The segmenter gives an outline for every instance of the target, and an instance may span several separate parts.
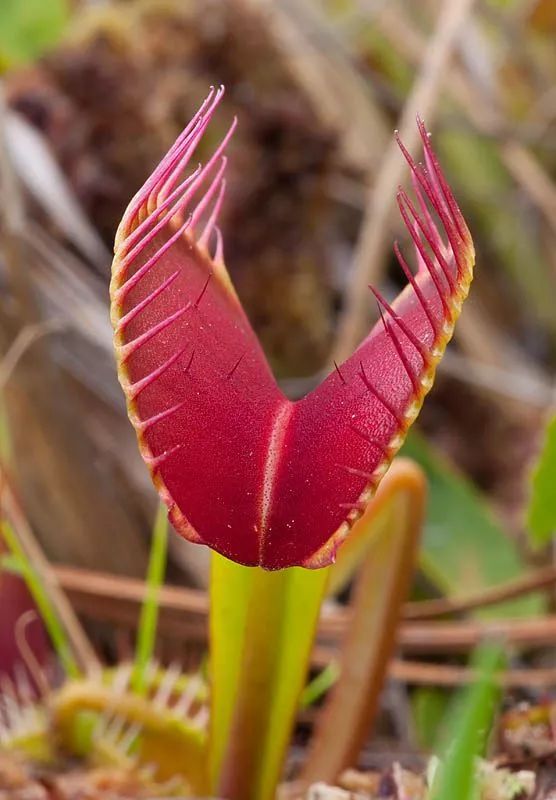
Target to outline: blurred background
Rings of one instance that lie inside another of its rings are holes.
[[[227,266],[280,383],[291,397],[303,395],[328,369],[331,355],[351,347],[377,314],[371,293],[352,288],[372,282],[389,298],[404,283],[392,253],[393,240],[408,241],[395,209],[395,192],[408,171],[392,140],[396,127],[415,151],[415,111],[422,113],[475,240],[478,269],[470,300],[406,452],[423,464],[430,481],[429,509],[415,597],[456,599],[516,580],[553,561],[550,552],[532,548],[525,524],[530,472],[553,400],[556,357],[556,6],[553,0],[328,0],[48,0],[2,0],[0,7],[0,172],[2,180],[0,242],[0,387],[2,399],[1,453],[29,524],[80,612],[100,623],[127,625],[134,615],[134,580],[144,576],[156,499],[126,415],[113,360],[107,296],[112,242],[125,206],[192,115],[211,84],[226,84],[227,95],[202,147],[212,148],[236,113],[240,122],[229,151],[228,192],[222,217]],[[168,581],[201,588],[206,584],[207,552],[173,537]],[[517,595],[477,612],[481,615],[522,617],[544,614],[551,601],[546,594]],[[127,581],[101,583],[115,573]]]

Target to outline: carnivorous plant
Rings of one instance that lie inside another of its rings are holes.
[[[212,90],[196,115],[131,202],[117,231],[111,286],[112,314],[119,375],[141,451],[175,528],[184,538],[206,545],[238,563],[270,569],[326,566],[363,512],[418,413],[455,324],[472,278],[474,253],[469,231],[441,170],[423,123],[419,121],[426,166],[416,165],[400,142],[410,168],[416,199],[415,203],[401,187],[398,193],[399,209],[415,246],[419,270],[413,275],[397,244],[395,250],[409,283],[391,306],[374,290],[384,315],[354,353],[305,398],[293,403],[279,390],[226,271],[218,216],[225,194],[226,146],[236,126],[235,120],[208,162],[183,176],[224,92]]]
[[[278,387],[227,273],[218,218],[225,194],[226,148],[236,126],[236,119],[205,165],[189,166],[222,97],[223,87],[212,91],[128,207],[117,232],[111,284],[111,309],[119,376],[141,452],[175,530],[185,538],[213,549],[210,636],[210,715],[208,753],[208,788],[229,800],[270,800],[274,795],[305,676],[321,603],[333,562],[342,543],[365,538],[376,526],[372,499],[391,463],[433,383],[435,371],[452,333],[473,276],[474,252],[470,233],[440,167],[423,122],[418,120],[425,162],[417,165],[400,141],[401,151],[409,166],[414,200],[400,187],[397,197],[399,209],[412,241],[417,263],[415,275],[397,243],[394,250],[408,285],[391,304],[373,288],[382,316],[351,357],[333,369],[318,387],[296,403],[286,398]],[[405,498],[402,479],[386,504],[400,530],[396,546],[378,551],[390,575],[389,590],[399,596],[408,589],[410,572],[402,543],[415,542],[423,503]],[[376,647],[384,646],[384,663],[394,635],[382,639],[375,624]],[[365,662],[379,674],[371,648],[366,648]],[[324,763],[326,748],[319,747],[312,766]],[[420,480],[409,477],[411,491],[423,493]],[[376,611],[383,627],[396,621]],[[346,742],[345,754],[356,752],[354,742]],[[387,563],[396,559],[402,579]],[[350,723],[341,708],[332,714]]]

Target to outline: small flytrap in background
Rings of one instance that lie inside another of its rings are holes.
[[[399,607],[409,587],[423,512],[424,485],[418,470],[409,466],[387,471],[434,380],[435,369],[451,336],[472,279],[474,254],[470,233],[441,170],[422,122],[418,120],[425,163],[417,165],[399,142],[410,169],[415,200],[400,188],[397,203],[414,245],[417,267],[415,276],[397,244],[394,250],[409,284],[391,305],[373,288],[382,316],[353,356],[333,369],[321,385],[300,401],[291,402],[279,390],[226,272],[218,216],[225,194],[226,146],[236,126],[235,120],[209,160],[188,173],[188,167],[224,92],[212,90],[182,134],[127,208],[117,233],[111,285],[112,313],[119,375],[143,457],[175,528],[182,536],[215,549],[211,579],[210,670],[211,715],[207,788],[230,800],[269,800],[274,797],[302,689],[321,604],[336,555],[345,539],[347,560],[377,526],[377,516],[386,528],[375,544],[366,580],[358,594],[344,668],[327,713],[338,740],[331,749],[329,735],[316,736],[304,776],[335,774],[357,755],[375,710],[378,691],[393,644]],[[365,666],[356,699],[347,677],[353,658]],[[384,491],[372,501],[382,478]],[[381,515],[385,496],[387,524]]]
[[[0,778],[3,789],[13,789],[13,797],[43,796],[43,782],[56,796],[66,800],[68,791],[94,797],[160,797],[198,794],[206,785],[206,761],[208,710],[206,681],[200,671],[185,674],[177,664],[163,669],[154,658],[159,591],[166,564],[167,523],[164,514],[159,514],[154,526],[145,598],[138,623],[136,650],[134,660],[106,668],[98,659],[79,621],[60,590],[51,567],[42,564],[43,557],[11,490],[6,473],[2,469],[2,538],[10,552],[9,568],[24,578],[51,641],[50,660],[28,642],[24,631],[18,633],[19,655],[0,678]],[[11,602],[10,590],[1,583],[2,601]]]

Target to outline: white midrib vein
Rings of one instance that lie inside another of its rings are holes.
[[[285,398],[277,409],[270,437],[264,466],[263,475],[259,537],[259,557],[263,556],[263,551],[268,522],[272,507],[276,483],[275,479],[283,449],[283,443],[295,404]]]

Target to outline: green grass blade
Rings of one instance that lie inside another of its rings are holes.
[[[476,757],[484,754],[494,714],[495,704],[498,694],[497,674],[504,663],[503,652],[500,646],[484,645],[477,650],[472,665],[477,673],[477,679],[475,683],[455,699],[453,706],[449,714],[447,730],[455,731],[455,736],[444,752],[443,759],[431,792],[431,800],[475,800],[477,789],[475,762]]]
[[[551,539],[556,530],[556,414],[548,423],[544,444],[536,467],[532,477],[532,492],[527,514],[528,525],[531,543],[537,546],[546,545]]]
[[[68,637],[44,586],[25,553],[10,524],[5,520],[0,523],[2,536],[18,566],[19,571],[38,609],[55,651],[68,677],[73,678],[80,677],[81,671],[75,658]]]
[[[22,578],[24,573],[25,566],[21,559],[20,559],[11,553],[0,555],[0,570],[16,575]]]
[[[340,672],[340,668],[338,663],[335,661],[330,663],[309,682],[301,694],[300,703],[300,707],[303,709],[309,708],[328,692],[338,679]]]
[[[10,464],[12,452],[12,440],[8,418],[3,397],[4,396],[0,396],[0,463],[5,464]]]
[[[159,607],[159,596],[160,588],[164,581],[167,558],[168,524],[166,506],[161,503],[158,508],[153,531],[146,583],[146,592],[140,615],[137,636],[136,649],[131,681],[132,688],[136,693],[144,694],[147,683],[147,671],[153,656],[155,646]]]
[[[428,480],[429,492],[428,509],[420,558],[421,567],[430,581],[449,597],[468,595],[527,574],[527,568],[515,545],[505,533],[483,499],[470,483],[461,475],[417,433],[411,432],[401,453],[414,459],[424,470]],[[545,600],[539,592],[498,604],[474,613],[482,618],[523,617],[542,615],[546,609]]]
[[[450,693],[444,688],[429,686],[416,687],[411,696],[412,719],[415,738],[419,747],[425,750],[431,750],[438,741],[438,733],[442,726],[450,700]]]

